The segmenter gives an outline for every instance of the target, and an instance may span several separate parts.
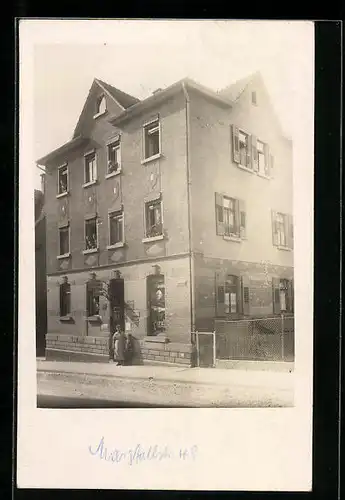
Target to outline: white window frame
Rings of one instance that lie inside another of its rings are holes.
[[[108,244],[107,249],[113,249],[120,248],[124,246],[125,239],[124,232],[125,225],[124,224],[124,210],[122,209],[118,210],[112,209],[108,211]],[[110,240],[110,220],[114,213],[122,216],[122,240],[123,241],[112,244]]]
[[[287,218],[287,214],[280,212],[276,212],[276,225],[278,237],[278,248],[288,248],[288,234],[286,234],[286,230],[287,226],[286,222]],[[285,242],[283,245],[280,240],[281,232],[278,231],[278,218],[282,217],[282,221],[283,222],[279,221],[280,226],[282,224],[284,229],[283,233]]]
[[[251,168],[251,164],[250,166],[246,165],[243,165],[241,162],[241,150],[240,146],[241,142],[240,137],[241,139],[241,134],[246,137],[247,148],[246,149],[246,160],[248,156],[249,140],[250,134],[249,134],[242,129],[239,129],[238,142],[239,140],[239,149],[240,161],[238,165],[242,168],[252,172],[254,170]]]
[[[99,251],[99,232],[98,225],[97,216],[95,213],[94,215],[86,216],[84,219],[84,247],[83,254],[87,254],[100,252]],[[96,248],[86,249],[86,222],[91,220],[95,220],[96,224]]]
[[[163,199],[161,194],[160,194],[156,196],[156,197],[144,202],[144,237],[141,242],[147,242],[156,241],[164,239],[164,222],[163,211],[164,213],[163,206]],[[157,202],[158,201],[160,202],[161,210],[161,216],[162,234],[157,236],[147,237],[147,226],[146,209],[146,205],[148,204]]]
[[[107,141],[106,145],[107,151],[107,165],[105,178],[110,178],[120,174],[122,170],[122,152],[121,137],[122,136],[118,135]],[[109,147],[118,142],[119,144],[120,158],[120,162],[119,166],[117,170],[113,172],[108,173],[108,166],[110,161],[109,158]]]
[[[159,158],[162,156],[162,152],[161,131],[161,121],[159,116],[158,116],[143,124],[142,127],[142,159],[141,163],[144,164]],[[155,154],[148,157],[145,156],[146,152],[146,131],[153,123],[158,122],[158,126],[159,140],[158,142],[159,146],[159,152]]]
[[[84,182],[83,187],[87,187],[93,185],[97,183],[98,174],[97,161],[97,153],[95,149],[89,151],[84,154]],[[86,179],[86,163],[87,157],[92,156],[90,155],[94,155],[95,159],[95,179],[88,181]]]
[[[70,223],[69,221],[67,222],[59,225],[58,230],[58,252],[57,259],[62,259],[70,257],[71,253],[70,251],[71,249],[71,234]],[[66,229],[67,227],[68,231],[68,252],[64,254],[60,254],[61,243],[60,238],[60,230]]]
[[[93,117],[95,119],[107,113],[107,103],[106,99],[105,94],[103,94],[97,99],[96,104],[96,112]],[[103,101],[105,102],[105,108],[103,111],[99,111],[100,107],[100,106]]]
[[[265,170],[266,164],[265,147],[265,143],[262,141],[258,139],[257,140],[257,166],[258,172],[257,170],[258,175],[265,177],[266,177]],[[259,163],[260,154],[263,158],[264,165],[263,163],[263,169],[260,169],[260,161]],[[258,146],[259,144],[262,145],[262,152],[261,150],[259,154],[259,148]]]
[[[68,195],[69,191],[69,169],[68,164],[66,161],[65,163],[59,166],[57,172],[57,193],[56,198],[60,198]],[[60,193],[60,170],[62,170],[63,169],[67,169],[67,188],[65,192]]]

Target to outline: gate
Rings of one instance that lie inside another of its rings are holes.
[[[195,334],[196,338],[197,360],[197,367],[215,367],[216,361],[216,339],[215,332],[200,332],[196,331]]]

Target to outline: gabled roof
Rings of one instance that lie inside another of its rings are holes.
[[[135,97],[123,92],[116,88],[99,79],[95,78],[92,84],[87,97],[84,103],[84,105],[73,134],[73,138],[77,137],[80,133],[80,126],[83,120],[91,94],[92,94],[96,86],[99,86],[123,111],[140,101]]]
[[[109,122],[114,125],[118,125],[123,122],[140,113],[150,107],[157,104],[178,92],[189,90],[193,90],[200,93],[224,107],[231,107],[232,103],[228,98],[200,84],[189,78],[185,78],[178,81],[166,88],[158,91],[143,100],[138,102],[129,108],[125,109],[120,115],[114,116],[109,118]]]
[[[251,74],[222,89],[218,91],[218,94],[221,95],[228,97],[231,101],[236,101],[245,89],[254,79],[258,77],[260,73],[256,71],[256,73]]]
[[[111,85],[99,79],[95,79],[98,83],[106,89],[116,102],[120,104],[125,109],[129,107],[138,102],[139,102],[139,99],[122,91]]]

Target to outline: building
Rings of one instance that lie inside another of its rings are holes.
[[[110,325],[119,321],[138,339],[144,358],[189,363],[192,350],[191,332],[213,330],[215,318],[235,319],[279,315],[282,308],[288,312],[293,310],[292,142],[284,135],[273,109],[261,75],[257,73],[218,92],[206,88],[189,79],[182,80],[165,89],[159,89],[142,102],[97,79],[93,83],[71,140],[37,162],[46,167],[47,272],[48,330],[46,355],[72,357],[76,352],[102,359],[107,353],[107,341]]]
[[[46,271],[46,224],[44,208],[44,192],[39,190],[34,190],[35,214],[35,273],[36,315],[36,356],[44,356],[45,352],[45,339],[47,332],[47,302]]]

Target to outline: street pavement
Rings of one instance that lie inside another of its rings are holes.
[[[232,369],[192,368],[180,366],[143,365],[139,366],[117,366],[112,363],[96,363],[49,361],[40,358],[37,362],[38,407],[64,407],[68,408],[95,407],[101,408],[112,407],[282,407],[293,407],[294,377],[293,371],[255,370],[253,365],[248,369]]]

